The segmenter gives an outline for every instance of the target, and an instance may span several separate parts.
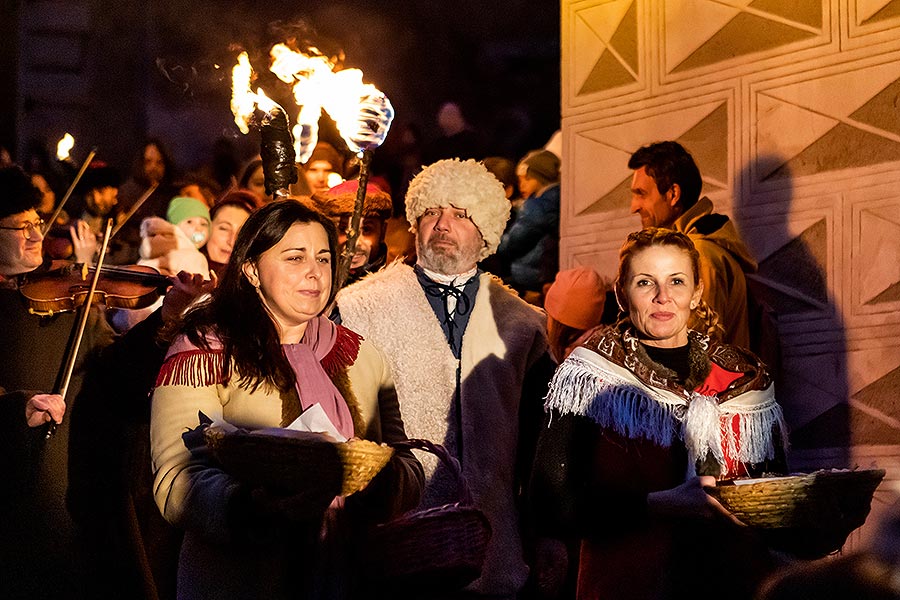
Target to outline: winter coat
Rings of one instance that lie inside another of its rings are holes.
[[[23,405],[34,393],[53,393],[63,366],[67,345],[77,320],[77,313],[62,313],[41,317],[30,313],[11,279],[0,284],[0,384],[8,393],[0,395],[0,474],[5,486],[0,506],[0,598],[100,598],[94,554],[87,550],[83,533],[97,523],[85,521],[84,506],[98,499],[84,496],[85,481],[104,477],[107,484],[113,475],[110,464],[120,460],[116,441],[120,432],[104,430],[80,414],[95,401],[89,382],[99,380],[137,382],[143,369],[157,370],[164,353],[153,342],[163,322],[158,314],[117,340],[106,321],[103,306],[92,307],[65,399],[67,413],[51,438],[45,438],[45,428],[27,428]],[[121,390],[102,410],[119,415],[134,410],[128,403],[134,398]],[[107,563],[99,576],[117,582],[124,559],[112,566]],[[114,372],[104,355],[122,358]],[[140,348],[138,360],[130,348]],[[107,512],[107,521],[116,518]]]
[[[714,213],[712,202],[706,197],[701,197],[696,204],[676,219],[672,228],[687,235],[693,242],[701,257],[700,276],[704,285],[703,298],[718,314],[725,333],[723,341],[744,348],[751,346],[748,322],[748,290],[745,274],[757,272],[757,263],[744,243],[731,220],[727,216]]]
[[[157,506],[168,521],[185,529],[178,576],[178,598],[278,598],[347,597],[352,580],[350,567],[339,563],[352,560],[344,551],[353,547],[362,530],[350,531],[350,538],[336,542],[349,544],[327,559],[333,541],[317,542],[322,522],[294,525],[277,521],[275,530],[249,529],[250,535],[272,538],[247,540],[244,529],[234,519],[234,501],[248,490],[247,485],[235,479],[205,453],[190,452],[182,436],[186,429],[198,427],[198,410],[213,420],[219,419],[246,429],[282,426],[284,397],[278,391],[262,388],[252,391],[238,385],[239,373],[224,383],[221,373],[221,351],[190,350],[170,355],[162,369],[153,396],[151,423],[151,443]],[[389,367],[381,353],[364,340],[354,361],[347,369],[329,373],[351,410],[357,437],[387,444],[406,439]],[[347,511],[372,512],[386,519],[414,506],[420,498],[422,481],[421,467],[409,452],[397,452],[388,465],[365,490],[347,498]]]
[[[477,505],[489,518],[493,532],[481,577],[466,589],[482,594],[514,595],[523,585],[529,572],[524,560],[518,493],[528,476],[540,417],[540,406],[553,365],[547,352],[544,315],[514,295],[490,274],[481,273],[477,295],[462,340],[460,361],[455,359],[442,329],[412,267],[395,263],[338,293],[338,305],[343,322],[383,349],[390,361],[408,434],[441,443],[457,454]],[[427,475],[424,506],[433,506],[457,500],[445,473],[431,457],[421,457]],[[463,448],[455,448],[459,438]]]
[[[503,236],[497,251],[498,258],[509,266],[510,275],[507,282],[518,291],[542,291],[544,284],[552,283],[559,268],[559,246],[560,188],[559,184],[552,184],[542,190],[540,194],[527,199],[520,210],[512,226]]]

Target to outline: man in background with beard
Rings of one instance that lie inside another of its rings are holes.
[[[428,598],[515,598],[530,575],[526,562],[533,554],[518,504],[530,470],[547,387],[554,368],[548,353],[544,315],[520,299],[493,276],[478,269],[477,263],[495,252],[509,216],[510,206],[501,183],[481,164],[473,160],[448,159],[431,164],[412,180],[406,198],[406,214],[416,238],[418,261],[414,268],[397,262],[341,291],[337,301],[343,323],[382,349],[390,363],[408,436],[441,443],[459,460],[478,507],[487,515],[493,532],[480,578],[458,594],[442,590],[415,590],[418,596]],[[457,501],[455,482],[445,469],[437,468],[434,456],[421,456],[427,479],[422,509]]]

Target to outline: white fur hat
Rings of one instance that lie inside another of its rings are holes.
[[[496,251],[510,214],[510,204],[505,195],[503,185],[479,162],[472,160],[447,159],[436,162],[422,170],[410,183],[406,196],[406,214],[412,232],[416,233],[418,219],[426,209],[451,206],[465,210],[482,235],[485,244],[479,259],[484,259]]]

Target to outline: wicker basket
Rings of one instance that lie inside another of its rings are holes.
[[[480,576],[491,531],[488,519],[481,511],[472,506],[472,497],[457,460],[449,455],[444,447],[426,440],[413,439],[394,446],[398,449],[418,449],[435,454],[457,479],[459,502],[429,509],[411,512],[387,523],[376,526],[370,535],[366,566],[370,580],[382,589],[396,590],[427,589],[446,591],[460,589]]]
[[[341,459],[343,470],[343,478],[341,495],[348,496],[364,489],[375,476],[380,472],[393,456],[394,449],[387,445],[359,439],[353,439],[343,443],[336,444]]]
[[[366,487],[370,480],[388,463],[394,451],[390,447],[363,440],[336,443],[325,440],[320,434],[278,429],[270,429],[251,432],[240,430],[229,432],[211,425],[204,431],[204,438],[214,455],[228,472],[236,478],[249,484],[266,487],[285,493],[295,493],[309,488],[312,483],[333,488],[335,494],[349,495]]]
[[[810,474],[776,478],[738,485],[722,484],[708,491],[744,523],[759,530],[774,548],[805,558],[819,558],[840,549],[851,532],[862,525],[869,513],[872,496],[885,474],[883,470],[834,471],[822,470]]]

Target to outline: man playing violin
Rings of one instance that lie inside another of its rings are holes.
[[[0,168],[0,414],[0,473],[5,491],[0,496],[0,598],[81,598],[91,594],[82,560],[86,554],[77,542],[78,527],[66,507],[71,462],[84,463],[84,447],[70,443],[70,436],[86,438],[70,426],[73,408],[79,401],[85,376],[96,378],[100,368],[104,378],[121,383],[121,388],[146,384],[147,390],[130,389],[125,392],[145,398],[166,351],[154,341],[165,320],[179,315],[195,297],[206,292],[210,284],[186,274],[180,274],[166,298],[163,308],[117,341],[101,306],[91,308],[66,398],[54,392],[60,387],[60,377],[77,316],[69,312],[41,316],[31,313],[18,289],[30,274],[42,269],[42,222],[36,211],[40,194],[19,166]],[[57,423],[56,433],[48,438],[44,424]],[[100,470],[104,465],[84,466]]]

